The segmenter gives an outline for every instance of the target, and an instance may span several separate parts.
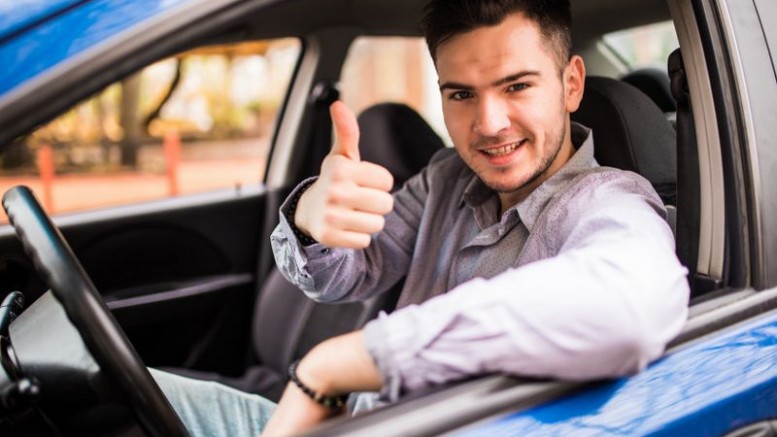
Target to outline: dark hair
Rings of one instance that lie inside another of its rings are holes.
[[[499,25],[508,15],[520,12],[527,18],[537,23],[543,37],[547,39],[557,54],[561,66],[565,65],[571,57],[571,16],[569,0],[430,0],[424,10],[425,14],[421,24],[431,56],[436,61],[437,48],[452,37],[482,27]]]

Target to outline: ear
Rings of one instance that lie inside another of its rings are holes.
[[[585,80],[585,66],[582,58],[574,54],[565,68],[564,72],[565,94],[565,103],[567,112],[571,113],[577,110],[583,97]]]

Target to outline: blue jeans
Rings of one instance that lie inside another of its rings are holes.
[[[235,437],[248,436],[255,437],[260,434],[275,408],[276,404],[257,395],[242,392],[215,382],[196,380],[149,368],[152,375],[187,429],[193,437],[211,437],[224,436]]]

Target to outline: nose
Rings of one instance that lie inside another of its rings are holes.
[[[483,96],[478,103],[477,108],[477,112],[475,122],[473,128],[475,132],[485,137],[493,137],[498,136],[500,132],[510,127],[510,120],[507,107],[505,103],[496,98],[487,97]]]

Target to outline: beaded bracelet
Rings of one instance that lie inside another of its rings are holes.
[[[286,218],[292,231],[302,245],[307,246],[317,243],[316,240],[300,231],[294,223],[294,218],[299,201],[304,192],[315,182],[315,178],[306,182],[300,187],[291,199],[286,214]]]
[[[325,407],[334,410],[340,410],[345,406],[347,395],[343,395],[327,396],[315,391],[303,383],[300,380],[296,372],[300,360],[295,361],[289,366],[288,373],[290,379],[299,389],[316,402]]]

